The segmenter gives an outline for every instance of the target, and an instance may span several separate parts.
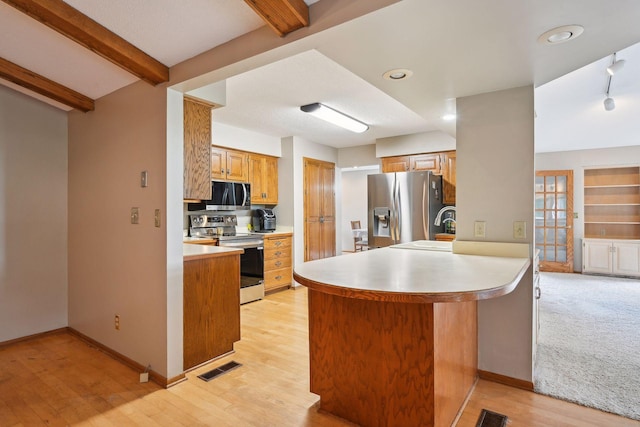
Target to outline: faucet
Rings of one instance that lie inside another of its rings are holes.
[[[440,210],[436,216],[434,223],[435,226],[440,226],[442,221],[442,215],[447,211],[456,211],[456,207],[454,206],[445,206]],[[449,220],[454,221],[456,221],[452,219],[447,219]],[[448,222],[446,218],[444,222]]]

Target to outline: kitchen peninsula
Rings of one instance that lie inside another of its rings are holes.
[[[304,263],[295,268],[294,280],[309,288],[310,391],[319,395],[321,409],[360,425],[373,426],[450,426],[474,384],[477,373],[477,300],[498,297],[512,292],[530,265],[530,258],[467,255],[451,252],[451,242],[429,242],[401,245]]]
[[[194,244],[183,244],[184,275],[183,284],[183,367],[185,371],[189,370],[233,350],[233,344],[240,339],[240,259],[243,249]]]

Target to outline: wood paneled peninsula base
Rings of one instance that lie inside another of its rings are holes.
[[[477,372],[477,300],[500,296],[510,292],[516,287],[530,263],[530,259],[461,255],[448,252],[390,248],[369,251],[305,263],[295,269],[294,276],[296,281],[309,288],[310,391],[320,395],[320,409],[363,426],[449,426],[456,417],[475,381]]]

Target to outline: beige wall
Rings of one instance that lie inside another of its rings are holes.
[[[0,342],[30,335],[67,326],[67,113],[0,85]]]
[[[71,112],[69,116],[69,326],[144,365],[151,364],[152,368],[163,375],[167,374],[167,349],[166,227],[155,228],[153,213],[158,207],[165,217],[166,171],[166,89],[139,82],[96,101],[96,110],[89,113]],[[130,224],[130,210],[133,206],[140,208],[140,224]],[[139,174],[148,170],[149,186],[141,189]],[[114,329],[114,317],[120,315],[120,331]]]
[[[383,138],[376,140],[376,157],[383,157],[414,154],[421,153],[447,151],[456,149],[456,139],[449,135],[441,131],[433,131],[431,132],[426,132]]]
[[[534,137],[533,86],[523,87],[457,99],[457,240],[528,243],[532,243],[534,166]],[[478,310],[479,328],[479,369],[528,381],[533,380],[532,363],[533,274],[531,267],[514,292],[502,297],[479,302]],[[513,239],[513,221],[527,221],[527,239]],[[486,235],[484,239],[474,237],[474,224],[476,220],[486,221]]]

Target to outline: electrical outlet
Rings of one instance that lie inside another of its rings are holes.
[[[114,325],[116,330],[120,330],[120,319],[119,315],[115,315],[114,321]]]
[[[132,207],[131,210],[131,224],[139,224],[139,208],[137,207]]]
[[[155,209],[154,222],[155,220],[155,227],[160,227],[161,225],[161,213],[160,209]]]
[[[514,221],[513,226],[513,237],[517,239],[525,239],[526,237],[526,222],[524,221]]]
[[[475,221],[474,224],[474,237],[484,238],[485,236],[486,221]]]

